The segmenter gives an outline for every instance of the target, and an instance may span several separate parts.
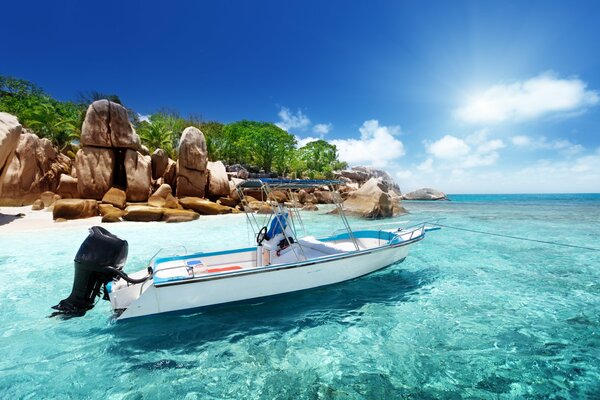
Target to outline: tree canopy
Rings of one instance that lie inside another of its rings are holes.
[[[331,178],[334,170],[346,167],[346,163],[339,162],[337,148],[324,140],[313,141],[300,148],[296,147],[296,137],[270,122],[243,120],[227,124],[216,121],[203,121],[200,117],[192,115],[183,118],[177,111],[162,109],[141,120],[134,110],[128,109],[129,117],[144,144],[152,151],[161,147],[172,158],[176,158],[179,140],[184,129],[189,126],[195,126],[205,134],[209,156],[212,161],[222,160],[227,164],[243,164],[268,173],[275,172],[280,175],[292,175],[296,177]],[[48,138],[61,149],[78,142],[85,113],[90,103],[104,98],[123,105],[121,98],[115,94],[108,94],[95,91],[81,92],[77,101],[60,101],[53,98],[32,82],[0,75],[0,110],[16,115],[22,124],[40,136]]]

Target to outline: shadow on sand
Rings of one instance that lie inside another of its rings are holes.
[[[0,226],[5,225],[17,219],[23,218],[26,215],[22,213],[12,215],[0,213]]]

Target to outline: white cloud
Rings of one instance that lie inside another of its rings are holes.
[[[297,143],[296,147],[299,148],[300,148],[311,142],[316,141],[322,139],[320,138],[314,137],[310,137],[300,138],[299,136],[295,136]]]
[[[304,114],[299,110],[295,113],[291,112],[289,108],[282,107],[278,114],[280,121],[275,124],[283,130],[288,131],[292,129],[296,129],[303,130],[307,128],[310,124],[310,119]]]
[[[467,155],[470,151],[470,146],[463,140],[451,135],[445,135],[444,137],[432,143],[427,143],[426,148],[427,152],[438,158],[445,159],[456,159]]]
[[[571,142],[565,139],[557,139],[550,141],[545,137],[532,138],[524,135],[519,135],[511,138],[512,143],[517,147],[532,150],[556,150],[567,156],[573,156],[579,154],[584,150],[583,146]]]
[[[378,167],[386,167],[405,154],[404,146],[402,142],[395,137],[400,133],[400,126],[381,126],[377,120],[367,120],[359,129],[360,134],[360,139],[336,139],[329,142],[337,146],[340,160],[345,161],[352,165],[363,164]]]
[[[600,97],[597,91],[587,90],[587,84],[581,80],[576,78],[561,79],[551,73],[545,73],[528,80],[505,84],[495,85],[472,97],[462,106],[455,110],[455,115],[463,121],[471,123],[499,123],[507,121],[518,121],[534,119],[543,115],[553,114],[566,115],[575,115],[596,104],[600,101]]]
[[[315,124],[313,127],[313,132],[318,134],[321,135],[325,135],[330,132],[333,127],[334,126],[330,123],[326,124]]]
[[[500,157],[498,151],[506,146],[501,139],[489,139],[487,130],[481,130],[463,139],[450,135],[446,135],[440,139],[434,142],[425,142],[426,152],[434,156],[427,159],[417,167],[420,171],[429,172],[435,169],[446,170],[461,171],[465,169],[492,165],[496,163]],[[434,169],[434,158],[442,161]]]
[[[140,122],[144,121],[149,122],[150,115],[145,115],[138,113],[137,115]]]

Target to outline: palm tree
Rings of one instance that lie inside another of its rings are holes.
[[[148,121],[142,121],[138,127],[138,132],[143,143],[152,151],[158,148],[161,148],[166,151],[169,156],[173,156],[173,148],[171,143],[173,132],[162,119],[155,118]]]

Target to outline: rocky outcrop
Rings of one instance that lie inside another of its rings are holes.
[[[359,189],[349,194],[347,199],[343,203],[344,211],[348,214],[368,218],[384,218],[399,215],[405,211],[399,204],[398,201],[394,200],[388,191],[388,187],[378,179],[372,177]]]
[[[197,213],[191,210],[169,209],[163,209],[163,215],[162,220],[168,223],[185,222],[196,220],[201,216]]]
[[[128,149],[125,153],[124,164],[126,173],[127,185],[126,193],[128,201],[135,201],[139,202],[146,201],[150,195],[151,187],[151,157],[142,155],[141,153]]]
[[[123,187],[129,201],[147,201],[151,188],[152,167],[151,158],[140,144],[140,139],[130,122],[126,109],[121,105],[105,100],[99,100],[91,104],[88,108],[81,132],[81,147],[76,156],[76,175],[78,179],[78,190],[80,195],[86,198],[101,199],[109,188],[113,186]]]
[[[423,188],[403,195],[400,197],[404,200],[430,200],[428,201],[437,200],[448,200],[447,196],[443,192],[430,188]]]
[[[183,132],[180,141],[178,152],[176,190],[178,197],[188,196],[205,197],[205,190],[207,182],[207,150],[205,138],[202,132],[198,129],[194,127],[188,127]]]
[[[166,170],[169,162],[169,158],[164,150],[159,148],[154,151],[151,156],[152,174],[152,179],[157,180],[164,175]]]
[[[149,206],[139,205],[133,205],[127,207],[123,216],[121,217],[125,220],[130,221],[146,222],[155,221],[161,221],[163,214],[163,209]]]
[[[230,191],[229,186],[229,181],[227,173],[224,165],[221,161],[211,162],[209,161],[207,164],[208,178],[208,197],[213,198],[217,198],[229,195]]]
[[[22,131],[22,127],[16,117],[10,114],[4,112],[0,112],[0,181],[1,181],[7,166],[11,160],[18,145],[20,137]]]
[[[93,147],[83,147],[77,153],[75,161],[75,165],[77,176],[77,186],[79,195],[83,198],[95,199],[100,200],[109,189],[113,186],[113,182],[115,166],[115,153],[113,149]]]
[[[0,180],[0,205],[9,206],[18,206],[31,204],[45,191],[56,191],[61,174],[70,172],[71,166],[71,160],[66,156],[57,152],[49,140],[44,138],[40,139],[37,135],[22,130],[17,146],[13,151],[9,152],[9,159],[5,163]],[[11,133],[10,144],[14,140]]]
[[[399,185],[394,180],[390,174],[383,170],[370,167],[360,166],[356,166],[348,170],[343,170],[336,173],[337,178],[345,178],[362,185],[370,179],[373,178],[377,178],[389,188],[387,189],[394,190],[397,194],[401,193]]]
[[[60,177],[59,184],[57,190],[57,194],[64,198],[79,198],[78,185],[78,180],[69,175],[63,174]]]
[[[240,164],[236,164],[228,166],[227,165],[226,171],[234,177],[236,178],[243,179],[248,179],[249,177],[249,171]]]
[[[126,202],[126,193],[122,190],[118,188],[113,187],[108,190],[102,198],[102,202],[113,206],[119,209],[125,208]]]
[[[162,183],[165,183],[169,185],[173,188],[174,188],[176,184],[177,170],[177,164],[174,160],[170,159],[168,159],[167,166],[164,173],[162,177],[163,181]]]
[[[54,203],[53,212],[53,216],[54,220],[61,219],[76,219],[92,217],[98,215],[97,204],[96,200],[68,199],[60,199]]]
[[[210,215],[225,214],[232,213],[233,209],[229,207],[218,204],[205,199],[194,197],[185,197],[178,200],[184,208],[193,210],[203,215]]]
[[[140,149],[140,140],[129,120],[129,117],[125,108],[119,104],[104,99],[93,102],[88,108],[82,127],[80,141],[82,146],[88,146],[110,148],[128,148],[136,151]]]

